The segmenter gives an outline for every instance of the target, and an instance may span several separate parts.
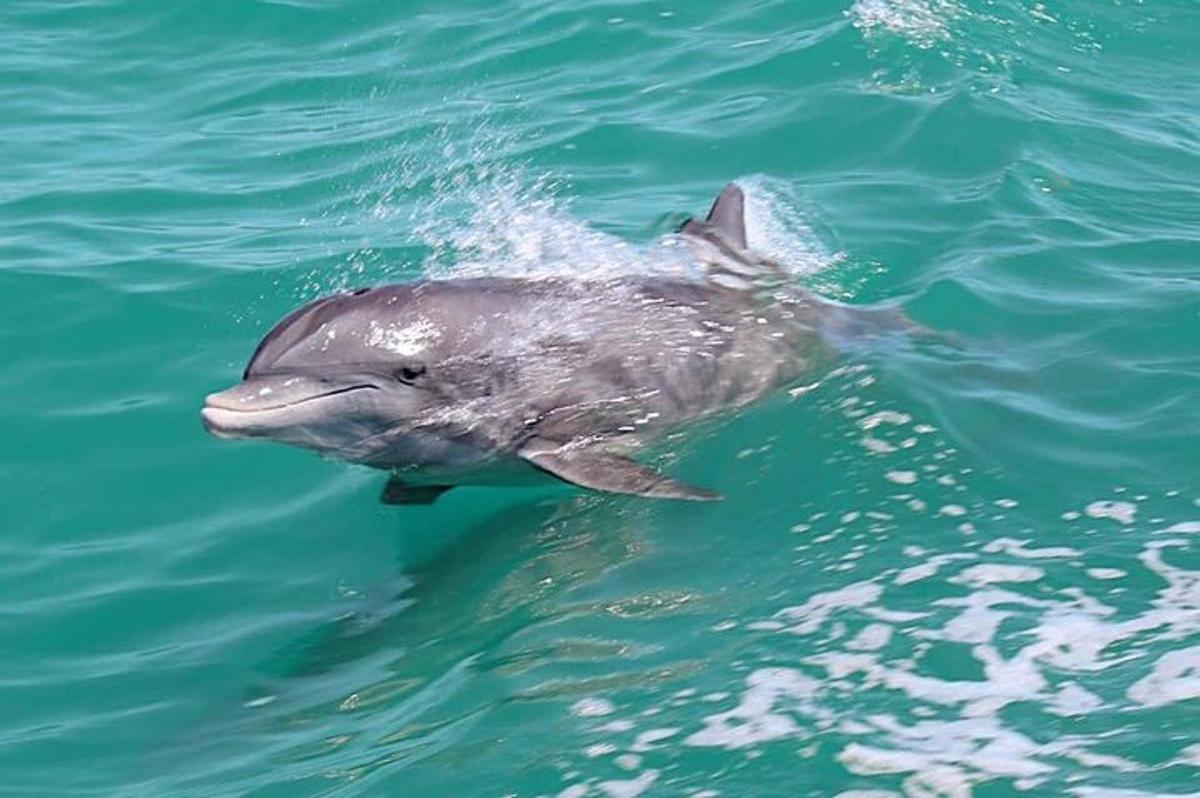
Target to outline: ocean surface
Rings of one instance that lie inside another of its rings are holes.
[[[1135,798],[1200,794],[1200,5],[1193,0],[961,0],[368,2],[364,0],[5,0],[0,11],[0,796],[558,796],[562,798],[837,796]],[[274,444],[221,442],[204,433],[197,413],[206,393],[232,385],[261,335],[288,310],[324,292],[432,275],[633,273],[671,266],[657,242],[734,179],[749,192],[751,245],[780,259],[807,288],[848,303],[898,302],[936,338],[862,348],[791,391],[671,445],[669,471],[728,496],[719,504],[657,502],[556,488],[457,489],[429,508],[378,504],[383,475]]]

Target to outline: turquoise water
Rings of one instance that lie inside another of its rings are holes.
[[[820,796],[1135,796],[1195,794],[1200,787],[1200,190],[1200,16],[1192,0],[833,0],[803,3],[469,3],[8,0],[0,11],[0,477],[6,520],[0,542],[0,795]],[[261,334],[288,309],[325,291],[434,274],[612,273],[655,266],[655,241],[734,178],[750,191],[752,243],[786,261],[805,285],[853,304],[896,299],[946,343],[876,348],[850,357],[795,397],[786,394],[678,445],[669,470],[729,497],[715,506],[653,502],[553,489],[458,489],[427,509],[378,505],[381,475],[278,446],[218,442],[199,426],[201,397],[234,381]]]

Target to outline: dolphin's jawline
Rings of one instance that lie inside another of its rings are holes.
[[[220,404],[213,403],[211,395],[206,401],[205,409],[213,408],[218,410],[241,414],[250,414],[288,409],[311,402],[359,390],[380,390],[377,386],[367,383],[361,383],[332,390],[293,401],[267,406],[258,406],[251,408],[241,408]]]
[[[202,421],[210,433],[222,438],[254,437],[253,429],[255,422],[268,422],[281,416],[285,417],[295,408],[359,390],[378,390],[377,386],[366,384],[359,384],[344,387],[284,404],[269,407],[243,408],[234,408],[213,404],[210,397],[201,411]]]

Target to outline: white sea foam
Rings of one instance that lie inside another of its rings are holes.
[[[1133,524],[1137,510],[1136,505],[1130,502],[1120,501],[1101,501],[1093,502],[1087,505],[1084,511],[1087,516],[1094,519],[1110,519],[1125,525]]]
[[[775,612],[787,633],[813,635],[823,631],[825,640],[845,639],[840,649],[823,650],[803,658],[799,667],[755,670],[734,708],[705,717],[704,727],[684,738],[687,745],[748,749],[784,738],[805,737],[833,722],[841,734],[851,737],[837,757],[848,770],[861,775],[898,774],[907,795],[969,795],[976,785],[994,778],[1010,778],[1023,789],[1037,788],[1066,758],[1094,771],[1140,772],[1148,766],[1095,748],[1104,741],[1076,734],[1041,743],[1006,725],[1000,710],[1011,704],[1034,705],[1057,717],[1080,717],[1115,706],[1087,685],[1088,675],[1140,661],[1138,655],[1113,644],[1138,638],[1164,641],[1186,639],[1200,631],[1200,573],[1171,565],[1166,555],[1186,542],[1175,538],[1149,543],[1137,559],[1166,584],[1143,613],[1118,618],[1118,611],[1074,586],[1055,593],[1017,593],[1045,577],[1042,569],[1031,565],[974,561],[947,580],[970,588],[966,595],[936,599],[930,609],[940,615],[953,611],[939,626],[907,631],[907,639],[964,645],[981,670],[980,678],[943,678],[922,672],[919,642],[916,655],[890,660],[883,655],[907,615],[886,607],[890,591],[963,560],[978,559],[976,554],[931,555],[913,546],[905,554],[927,558],[920,573],[895,581],[887,591],[876,581],[857,582],[811,596],[805,603]],[[1158,707],[1200,698],[1200,645],[1161,652],[1126,691],[1128,705]],[[903,694],[916,709],[933,705],[942,717],[911,721],[882,714],[836,720],[839,695],[885,689]],[[1002,538],[992,541],[990,554],[1050,560],[1079,554],[1068,547],[1030,547],[1025,540]],[[1005,621],[1018,617],[1035,625],[1021,630],[1019,649],[1003,645]],[[844,627],[851,618],[873,619],[854,636],[846,637]]]
[[[895,584],[903,585],[933,576],[945,565],[958,560],[973,559],[976,555],[963,552],[929,556],[925,562],[901,570],[895,578]]]
[[[1128,689],[1127,694],[1130,699],[1145,706],[1160,706],[1189,699],[1200,698],[1200,645],[1169,652],[1163,655],[1154,665],[1151,673],[1135,683]]]
[[[951,0],[857,0],[847,13],[855,27],[868,37],[874,37],[886,33],[899,36],[919,47],[925,48],[932,47],[950,37],[949,21],[963,12],[962,6]]]
[[[912,785],[906,784],[906,792],[914,794],[916,784],[942,791],[928,794],[969,795],[969,787],[986,776],[1030,777],[1048,774],[1054,770],[1053,766],[1037,758],[1040,746],[1028,737],[1006,728],[995,718],[975,718],[957,721],[919,721],[911,725],[905,725],[890,718],[881,717],[874,720],[901,749],[890,749],[853,743],[844,748],[838,758],[853,772],[866,775],[884,773],[914,773]]]
[[[897,425],[904,425],[911,422],[912,418],[909,414],[888,410],[874,413],[860,420],[858,425],[864,430],[872,430],[882,424]]]
[[[706,747],[741,748],[795,734],[801,728],[792,717],[779,709],[776,704],[785,699],[802,700],[814,695],[820,686],[817,681],[797,670],[786,668],[764,668],[754,672],[746,679],[747,689],[734,709],[709,715],[704,718],[704,728],[686,738],[685,743],[690,746]]]
[[[847,642],[846,647],[851,650],[870,651],[875,651],[885,647],[891,639],[893,632],[893,627],[880,623],[872,623],[862,629],[854,638]]]
[[[966,569],[960,574],[949,581],[959,582],[979,587],[995,583],[1010,582],[1026,582],[1037,581],[1043,577],[1045,573],[1042,569],[1030,566],[1002,564],[979,564]]]
[[[606,699],[590,697],[578,700],[572,707],[571,710],[574,715],[581,717],[599,717],[606,716],[612,713],[615,709],[614,705]]]
[[[1093,693],[1074,682],[1068,682],[1061,687],[1058,692],[1046,702],[1046,709],[1054,714],[1066,717],[1086,715],[1105,706],[1103,700]]]
[[[852,584],[836,590],[818,593],[810,597],[804,604],[780,610],[776,615],[792,625],[786,627],[787,631],[797,634],[810,634],[818,630],[836,610],[852,607],[862,608],[874,604],[882,593],[882,587],[875,582],[865,581]]]
[[[1082,555],[1078,550],[1068,547],[1053,547],[1029,548],[1027,544],[1031,541],[1002,537],[991,541],[984,545],[983,549],[984,553],[1004,553],[1023,558],[1033,559],[1056,558],[1078,557]]]
[[[643,772],[634,779],[626,780],[611,780],[599,782],[598,787],[610,798],[636,798],[651,788],[658,778],[659,770],[650,769]]]
[[[630,751],[641,752],[648,751],[661,741],[666,740],[678,734],[682,730],[677,727],[666,727],[662,728],[656,728],[647,730],[638,734]]]
[[[865,436],[860,440],[863,447],[873,454],[889,454],[897,451],[898,447],[884,440],[871,436]]]

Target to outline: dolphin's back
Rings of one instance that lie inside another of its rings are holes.
[[[488,373],[478,425],[492,428],[488,436],[494,444],[518,440],[530,430],[556,440],[649,433],[720,410],[745,404],[801,374],[820,353],[815,321],[819,308],[797,296],[767,302],[746,293],[678,279],[642,277],[602,281],[532,280],[486,278],[386,287],[372,291],[371,306],[381,319],[402,298],[417,305],[419,316],[440,333],[438,354],[448,364],[467,362]]]

